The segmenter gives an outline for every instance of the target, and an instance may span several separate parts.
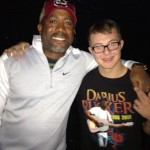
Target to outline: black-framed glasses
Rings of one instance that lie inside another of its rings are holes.
[[[109,51],[117,50],[120,44],[120,41],[113,41],[111,42],[106,45],[97,44],[91,47],[92,49],[95,53],[103,53],[106,47],[107,47]]]

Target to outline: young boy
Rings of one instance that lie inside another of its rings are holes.
[[[122,150],[130,150],[134,149],[139,150],[143,149],[144,145],[143,140],[144,134],[143,130],[150,122],[138,114],[133,107],[134,101],[137,97],[132,85],[129,76],[130,70],[121,64],[121,53],[124,43],[119,27],[115,21],[107,19],[100,22],[96,22],[90,29],[89,34],[89,50],[94,57],[99,66],[95,69],[88,73],[84,78],[78,92],[77,98],[79,102],[82,109],[79,109],[81,122],[82,144],[82,148],[85,150],[109,149]],[[107,136],[103,137],[103,142],[100,138],[100,131],[98,131],[93,134],[88,126],[87,121],[90,118],[96,127],[98,123],[103,123],[103,127],[106,124],[96,118],[97,111],[91,111],[91,116],[87,118],[87,111],[99,106],[99,105],[103,99],[107,99],[105,100],[110,103],[107,109],[111,115],[114,124],[123,125],[119,127],[109,126],[109,129],[104,132],[107,132]],[[144,130],[147,134],[150,131]],[[145,123],[143,127],[144,121]]]

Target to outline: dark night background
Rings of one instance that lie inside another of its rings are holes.
[[[148,0],[69,0],[75,4],[77,13],[78,21],[76,28],[76,42],[74,46],[87,51],[87,45],[88,47],[87,38],[87,33],[88,29],[93,22],[97,19],[106,18],[114,19],[120,26],[125,42],[125,46],[122,55],[122,59],[130,59],[142,62],[148,65],[150,65],[148,52],[150,51],[150,43],[149,45],[150,37],[150,16],[149,9]],[[38,34],[37,29],[37,25],[40,12],[44,2],[44,0],[5,0],[0,3],[0,52],[1,54],[4,49],[9,47],[15,44],[20,41],[27,41],[31,43],[33,34]]]
[[[150,16],[148,0],[69,0],[75,4],[77,13],[78,21],[76,28],[76,38],[74,46],[87,51],[88,44],[87,41],[87,32],[89,27],[95,20],[105,18],[109,18],[115,20],[120,26],[124,40],[125,40],[125,45],[122,54],[123,59],[129,59],[142,62],[150,66],[149,56],[150,46]],[[44,2],[44,0],[1,0],[0,5],[0,54],[2,54],[3,50],[21,41],[27,41],[31,44],[33,34],[38,34],[37,29],[37,25],[40,12]],[[77,150],[78,141],[77,140],[77,136],[78,129],[74,129],[73,134],[69,133],[70,138],[69,140],[70,150]],[[76,116],[71,116],[69,125],[71,126],[77,120]],[[71,111],[74,113],[74,106]]]

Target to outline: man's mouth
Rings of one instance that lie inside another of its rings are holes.
[[[64,37],[52,37],[52,39],[62,41],[66,40],[65,39]]]

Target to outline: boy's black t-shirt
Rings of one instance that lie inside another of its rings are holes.
[[[79,114],[81,125],[81,130],[82,150],[109,150],[113,149],[118,150],[132,150],[134,149],[139,150],[143,150],[144,143],[144,133],[142,128],[142,124],[145,120],[133,109],[133,103],[137,96],[133,89],[129,76],[130,70],[122,77],[114,79],[106,78],[100,75],[98,68],[96,68],[85,76],[82,83],[76,98],[79,104]],[[128,123],[132,123],[128,126],[122,127],[121,128],[109,127],[107,131],[105,131],[108,139],[105,139],[105,147],[102,147],[100,142],[96,135],[101,135],[100,131],[95,133],[92,133],[87,123],[87,118],[84,112],[94,107],[97,107],[102,99],[106,99],[110,103],[108,111],[109,111],[115,124]]]

